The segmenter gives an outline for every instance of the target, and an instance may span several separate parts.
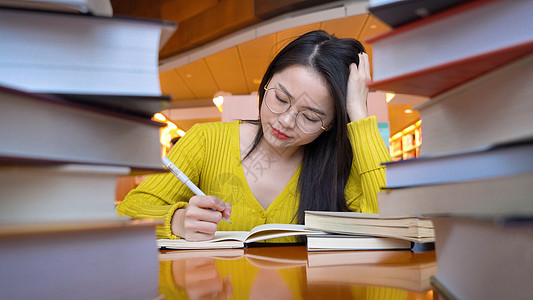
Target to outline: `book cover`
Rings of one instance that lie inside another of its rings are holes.
[[[466,3],[421,20],[413,22],[367,41],[372,44],[373,64],[373,81],[369,85],[372,89],[391,91],[399,93],[433,97],[474,78],[526,55],[533,51],[533,26],[533,22],[528,12],[533,10],[533,0],[506,1],[481,0]],[[495,33],[499,38],[494,38]]]

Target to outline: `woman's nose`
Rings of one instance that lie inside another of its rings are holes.
[[[295,108],[291,106],[287,111],[279,115],[278,119],[283,126],[289,128],[293,128],[296,124],[295,119],[296,121],[296,116],[298,113]]]

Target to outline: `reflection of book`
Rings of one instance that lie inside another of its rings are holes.
[[[261,247],[259,248],[250,248],[246,249],[240,248],[225,249],[183,250],[161,250],[159,257],[160,261],[178,260],[196,258],[211,258],[219,260],[235,260],[244,257],[251,264],[257,267],[262,268],[274,269],[294,267],[304,266],[308,263],[304,252],[298,251],[293,251],[294,254],[298,254],[302,253],[305,255],[291,255],[290,247],[286,247],[287,251],[281,255],[276,256],[277,252],[269,251],[270,247]]]
[[[373,82],[368,85],[372,88],[400,93],[432,97],[489,71],[504,65],[533,51],[533,30],[517,30],[517,28],[531,28],[532,24],[530,13],[533,9],[533,1],[504,1],[478,0],[459,5],[442,12],[394,29],[367,41],[372,44],[373,66]],[[495,32],[500,33],[497,39],[491,38]]]
[[[396,249],[411,249],[411,242],[405,239],[401,239],[382,237],[351,235],[328,234],[323,235],[309,235],[307,238],[307,247],[308,251],[340,250],[373,250]]]
[[[533,264],[533,217],[514,219],[487,220],[468,218],[438,218],[434,219],[437,238],[435,247],[437,256],[438,267],[435,285],[440,294],[451,299],[533,299],[533,289],[531,288]]]
[[[213,239],[206,241],[193,242],[182,239],[160,239],[156,242],[160,248],[173,249],[199,249],[212,248],[216,249],[225,248],[243,248],[247,244],[276,238],[292,236],[318,234],[322,234],[325,232],[304,229],[304,225],[288,224],[264,224],[255,227],[250,231],[217,231]]]
[[[431,220],[427,219],[412,217],[393,217],[383,218],[376,214],[369,214],[350,212],[334,212],[312,211],[305,211],[305,227],[314,230],[319,230],[331,233],[358,235],[365,235],[391,237],[401,239],[417,242],[430,242],[434,241],[434,232]]]
[[[411,291],[422,292],[431,289],[430,278],[436,274],[437,268],[437,264],[434,257],[434,251],[413,255],[409,262],[401,263],[379,264],[351,264],[328,266],[311,267],[307,268],[307,280],[309,284],[343,284],[356,285],[377,286],[406,289]]]
[[[188,250],[160,250],[159,260],[164,261],[176,260],[183,259],[199,257],[211,257],[217,259],[237,259],[243,256],[245,250],[241,248],[234,248],[232,249],[219,249],[197,250],[192,251]]]
[[[4,225],[0,227],[0,282],[2,282],[2,297],[6,299],[154,299],[158,294],[158,276],[159,268],[157,256],[155,225],[161,225],[162,221],[132,221],[127,218],[113,221],[67,222],[52,222],[21,225],[17,224]]]
[[[342,265],[365,264],[378,264],[401,263],[407,263],[411,261],[413,255],[419,255],[408,251],[383,250],[384,251],[325,251],[309,252],[307,260],[308,267],[316,267],[327,266]]]

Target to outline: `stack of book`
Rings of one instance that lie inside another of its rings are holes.
[[[165,249],[203,249],[244,248],[253,243],[268,241],[272,242],[284,243],[288,242],[279,238],[302,236],[306,236],[307,251],[358,250],[413,249],[414,244],[425,244],[434,242],[434,231],[432,221],[428,219],[408,217],[382,218],[376,214],[345,212],[305,211],[305,225],[295,224],[261,224],[248,231],[217,231],[211,240],[195,242],[179,239],[158,239],[158,247]]]
[[[51,11],[46,9],[75,3],[91,10],[96,1],[0,1],[0,121],[0,256],[1,280],[4,297],[14,299],[41,298],[129,298],[150,299],[158,296],[158,263],[155,226],[162,222],[153,220],[137,221],[117,216],[114,205],[116,184],[119,176],[134,173],[162,172],[159,131],[162,124],[151,120],[151,114],[162,109],[169,99],[161,95],[158,73],[158,53],[166,34],[176,29],[176,24],[159,21],[103,16],[110,4],[92,14]]]
[[[423,136],[420,158],[386,164],[386,190],[378,195],[381,216],[420,215],[432,218],[435,227],[438,270],[433,282],[441,294],[450,298],[469,299],[500,298],[531,299],[533,294],[529,284],[533,278],[529,271],[533,268],[532,252],[533,246],[533,165],[530,158],[533,153],[533,87],[533,22],[529,14],[533,9],[533,0],[508,1],[476,0],[450,7],[428,17],[406,23],[370,40],[373,49],[374,79],[370,86],[380,90],[428,96],[429,100],[415,107],[421,114]],[[403,3],[418,1],[396,1],[399,8]]]
[[[397,249],[412,249],[416,246],[417,249],[432,247],[428,245],[422,246],[419,245],[433,243],[435,239],[435,234],[432,221],[428,219],[413,217],[398,217],[384,218],[377,214],[346,212],[305,211],[305,228],[309,230],[322,231],[326,234],[307,235],[307,245],[308,251],[349,250],[374,250]]]

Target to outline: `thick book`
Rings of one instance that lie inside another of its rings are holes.
[[[115,199],[116,184],[119,176],[129,174],[130,169],[126,167],[67,164],[38,164],[32,165],[26,164],[22,165],[16,164],[0,164],[0,225],[23,223],[71,221],[112,220],[119,218],[114,207]]]
[[[528,219],[502,219],[448,218],[435,218],[434,220],[437,238],[435,246],[436,250],[438,269],[433,281],[434,288],[446,299],[533,299],[533,292],[531,288],[533,264],[532,254],[533,244],[533,217]]]
[[[474,149],[470,149],[462,151],[458,151],[452,154],[430,155],[412,159],[384,163],[386,170],[386,188],[397,188],[424,185],[463,181],[508,176],[533,172],[533,160],[530,158],[533,153],[533,138],[517,142],[500,144]]]
[[[325,234],[321,231],[304,229],[304,225],[294,224],[263,224],[255,227],[249,231],[216,231],[213,239],[205,241],[188,241],[184,239],[158,239],[157,244],[159,248],[168,249],[202,249],[211,248],[215,249],[232,248],[245,248],[247,244],[285,237],[296,236],[304,236],[318,234]]]
[[[0,277],[2,284],[2,297],[8,299],[154,299],[159,296],[158,286],[159,266],[156,242],[155,226],[163,224],[159,220],[133,221],[126,219],[106,222],[100,221],[82,222],[36,223],[28,225],[4,225],[0,227],[0,263],[2,270]]]
[[[372,89],[391,91],[398,93],[433,97],[437,95],[494,69],[500,67],[532,52],[533,44],[533,20],[528,13],[533,10],[533,1],[529,0],[506,1],[478,0],[456,6],[424,19],[413,22],[367,40],[372,45],[373,65],[373,81],[369,85]],[[496,33],[499,38],[493,38]]]
[[[124,166],[134,169],[151,169],[157,172],[163,169],[161,162],[160,128],[166,124],[150,120],[144,117],[81,104],[54,97],[33,94],[0,86],[0,146],[0,159],[5,160],[40,160],[86,164],[94,164]]]
[[[533,137],[533,119],[530,114],[533,109],[533,85],[533,54],[486,74],[438,96],[417,105],[413,108],[419,111],[422,123],[423,141],[420,150],[421,156],[443,153],[448,153],[473,148],[525,139]]]
[[[437,261],[435,261],[435,251],[414,254],[409,261],[405,262],[369,264],[352,264],[310,267],[306,268],[307,283],[311,285],[327,284],[346,285],[374,286],[403,289],[415,292],[425,292],[431,289],[430,278],[436,274],[437,270]],[[350,273],[350,277],[345,275]]]
[[[370,13],[388,25],[394,28],[411,22],[420,19],[433,15],[439,12],[465,2],[472,1],[472,0],[403,0],[369,0],[370,5],[368,9]]]
[[[420,215],[429,216],[449,214],[463,216],[467,215],[474,216],[492,216],[496,215],[507,216],[533,214],[533,184],[533,172],[510,176],[455,182],[408,187],[403,188],[391,189],[378,193],[378,201],[380,209],[380,215],[385,216],[408,215]]]
[[[402,249],[411,249],[411,241],[403,239],[371,236],[357,235],[329,234],[318,235],[307,235],[307,251],[331,251],[354,250],[379,250]]]
[[[100,16],[107,16],[109,17],[113,15],[113,9],[110,0],[0,0],[0,6],[35,10],[53,11],[71,13],[90,14]]]
[[[165,43],[176,28],[176,23],[157,20],[117,17],[106,17],[0,8],[0,40],[10,42],[0,43],[0,74],[0,84],[35,92],[55,93],[102,94],[127,95],[161,96],[158,65],[160,47]]]
[[[396,216],[388,217],[383,217],[378,214],[347,212],[307,211],[306,211],[305,214],[305,228],[312,230],[322,231],[330,233],[346,234],[351,235],[364,235],[396,238],[414,242],[426,243],[434,241],[434,231],[432,223],[430,219],[411,217],[400,217]]]

